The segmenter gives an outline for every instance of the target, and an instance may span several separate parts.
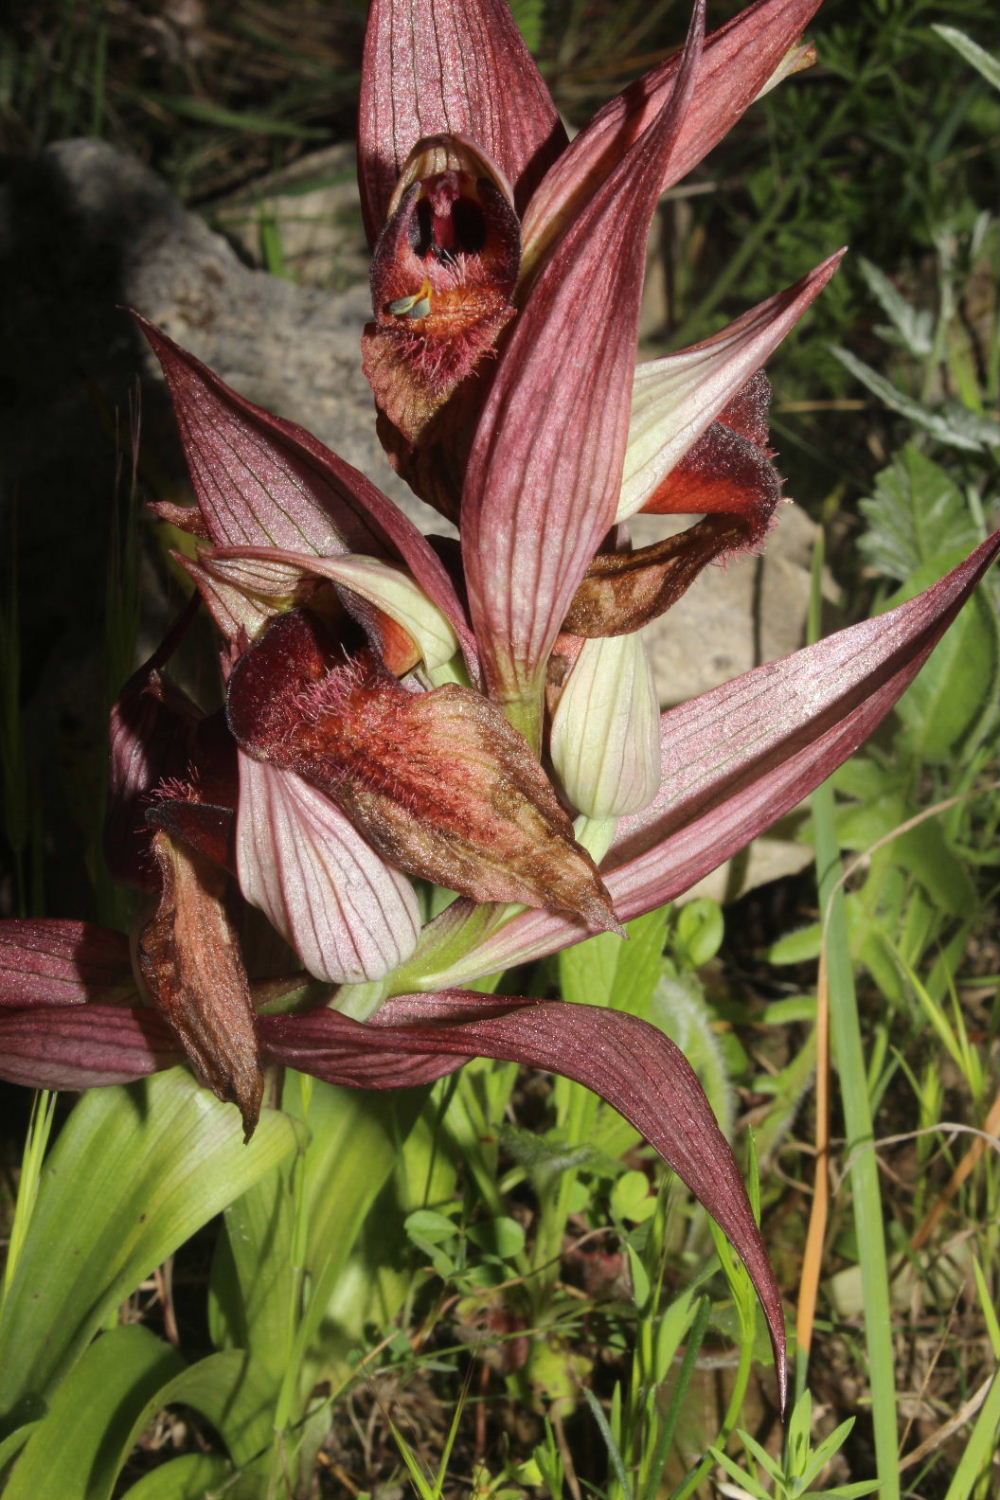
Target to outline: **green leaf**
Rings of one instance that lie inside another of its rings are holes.
[[[916,759],[945,761],[959,744],[967,754],[967,738],[992,698],[998,674],[997,624],[987,590],[982,588],[974,594],[941,641],[916,680],[896,704],[896,711],[906,728],[906,747]],[[911,598],[943,575],[957,558],[946,553],[918,571],[883,607],[888,609]]]
[[[10,1426],[31,1415],[48,1399],[54,1381],[71,1367],[99,1328],[151,1270],[294,1148],[296,1136],[291,1122],[282,1114],[265,1110],[252,1142],[244,1146],[239,1116],[233,1106],[220,1103],[185,1070],[175,1069],[134,1086],[95,1089],[83,1096],[67,1121],[43,1171],[35,1210],[0,1328],[0,1408]]]
[[[204,1454],[186,1454],[171,1460],[144,1476],[125,1493],[121,1500],[203,1500],[218,1487],[221,1492],[224,1481],[231,1476],[231,1468],[222,1457]],[[235,1494],[231,1489],[223,1492],[228,1496]]]
[[[1000,62],[965,33],[957,28],[938,23],[932,23],[931,29],[958,52],[967,62],[973,66],[994,89],[1000,90]]]
[[[610,1196],[610,1209],[613,1216],[619,1219],[626,1219],[636,1223],[642,1223],[655,1212],[656,1196],[650,1189],[650,1184],[645,1174],[637,1170],[629,1170],[622,1174],[612,1189]]]
[[[697,969],[708,963],[718,952],[724,937],[724,921],[722,909],[718,902],[708,898],[699,898],[683,904],[678,914],[675,932],[675,944],[676,956],[690,968]]]
[[[434,1244],[440,1244],[457,1238],[458,1232],[456,1224],[442,1213],[432,1210],[420,1209],[408,1214],[404,1222],[404,1228],[409,1236]]]
[[[979,538],[963,492],[948,473],[913,443],[906,445],[876,477],[873,496],[858,503],[868,525],[857,545],[869,564],[881,574],[902,581],[946,552],[967,553]]]
[[[659,978],[669,909],[663,908],[627,924],[628,941],[610,933],[599,934],[559,954],[560,989],[563,998],[571,1002],[610,1006],[633,1014],[644,1015]]]
[[[891,280],[875,265],[860,255],[856,263],[870,291],[889,318],[909,353],[918,358],[929,356],[933,349],[933,317],[927,309],[916,307],[905,299]]]
[[[960,451],[982,453],[1000,445],[996,424],[956,403],[949,403],[933,409],[924,406],[892,385],[885,377],[845,349],[831,345],[831,351],[840,362],[884,404],[932,435],[939,441]]]
[[[7,1500],[37,1500],[43,1496],[58,1496],[60,1500],[107,1500],[131,1448],[150,1415],[161,1405],[160,1392],[184,1367],[178,1352],[138,1324],[117,1328],[99,1337],[88,1349],[54,1395],[46,1418],[37,1426],[16,1464],[4,1492]]]
[[[498,1216],[488,1221],[474,1225],[470,1228],[468,1236],[471,1241],[482,1249],[497,1255],[504,1260],[512,1259],[521,1253],[525,1246],[525,1232],[523,1226],[516,1220],[507,1216]]]

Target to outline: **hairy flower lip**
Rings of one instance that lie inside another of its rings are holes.
[[[410,449],[431,440],[442,419],[461,399],[462,390],[491,353],[514,312],[514,299],[520,255],[520,227],[504,176],[470,140],[441,135],[419,142],[411,153],[390,203],[390,214],[375,247],[370,272],[375,323],[366,326],[362,341],[362,363],[381,414]]]

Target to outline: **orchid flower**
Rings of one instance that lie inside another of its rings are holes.
[[[660,1030],[624,1013],[470,991],[474,980],[610,930],[680,894],[800,801],[871,733],[912,679],[998,550],[996,536],[933,588],[892,611],[660,714],[638,629],[667,608],[711,560],[761,544],[781,493],[768,444],[765,360],[834,273],[837,254],[702,344],[634,369],[646,235],[660,194],[703,157],[757,96],[802,61],[801,35],[817,0],[760,0],[706,39],[700,0],[684,48],[606,106],[571,144],[503,0],[373,0],[365,55],[359,137],[361,199],[372,246],[373,318],[362,343],[387,453],[415,490],[459,524],[460,544],[428,540],[375,485],[298,426],[255,407],[152,326],[143,325],[167,376],[198,508],[155,507],[195,539],[179,560],[219,630],[226,711],[205,714],[172,686],[166,668],[191,611],[126,687],[112,717],[108,856],[114,873],[147,893],[149,905],[133,941],[80,922],[26,921],[0,924],[0,1075],[29,1085],[76,1089],[133,1079],[184,1060],[254,1128],[267,1061],[353,1087],[392,1088],[438,1078],[479,1054],[557,1071],[600,1092],[638,1128],[716,1218],[746,1262],[768,1317],[782,1393],[787,1378],[781,1300],[732,1152],[688,1063]],[[633,552],[625,523],[638,511],[700,515],[687,532]],[[446,888],[455,899],[423,926],[417,881]],[[272,956],[261,960],[264,913]]]

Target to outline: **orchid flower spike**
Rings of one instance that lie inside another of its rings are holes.
[[[604,1094],[644,1135],[717,1219],[748,1266],[768,1317],[782,1396],[787,1369],[780,1295],[731,1150],[688,1063],[658,1029],[625,1013],[472,992],[475,980],[607,931],[677,896],[789,810],[857,748],[905,689],[998,551],[994,536],[937,585],[898,608],[660,715],[640,629],[668,608],[712,560],[763,544],[782,490],[768,442],[766,360],[835,273],[838,252],[701,344],[635,368],[646,237],[659,197],[710,150],[760,94],[803,62],[801,35],[819,0],[758,0],[708,37],[697,0],[684,47],[606,105],[571,144],[504,0],[372,0],[360,97],[359,185],[372,254],[372,316],[361,349],[389,458],[417,492],[458,524],[459,545],[429,541],[373,483],[294,423],[259,409],[141,318],[168,381],[197,504],[157,508],[193,538],[179,562],[217,630],[225,711],[205,712],[170,684],[169,661],[194,607],[125,688],[112,718],[108,862],[147,898],[133,941],[79,922],[0,923],[0,1075],[26,1084],[75,1089],[140,1077],[183,1059],[254,1128],[266,1062],[290,1065],[342,1085],[387,1089],[438,1078],[480,1055],[556,1070]],[[627,522],[639,511],[700,517],[680,535],[634,551]],[[452,893],[428,922],[428,884]],[[266,932],[271,964],[257,965]]]

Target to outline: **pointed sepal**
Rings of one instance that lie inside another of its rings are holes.
[[[374,0],[370,7],[363,64],[358,129],[359,180],[365,224],[372,246],[385,224],[391,199],[410,152],[421,138],[444,133],[475,139],[512,184],[518,213],[522,211],[538,181],[566,144],[566,134],[549,93],[505,0],[462,0],[462,4],[440,4],[433,0]]]
[[[198,1077],[222,1099],[236,1103],[242,1113],[247,1139],[252,1133],[260,1111],[263,1085],[249,986],[226,910],[226,875],[216,864],[161,830],[154,835],[152,850],[162,885],[156,912],[141,930],[138,941],[138,966],[150,998],[175,1032]]]

